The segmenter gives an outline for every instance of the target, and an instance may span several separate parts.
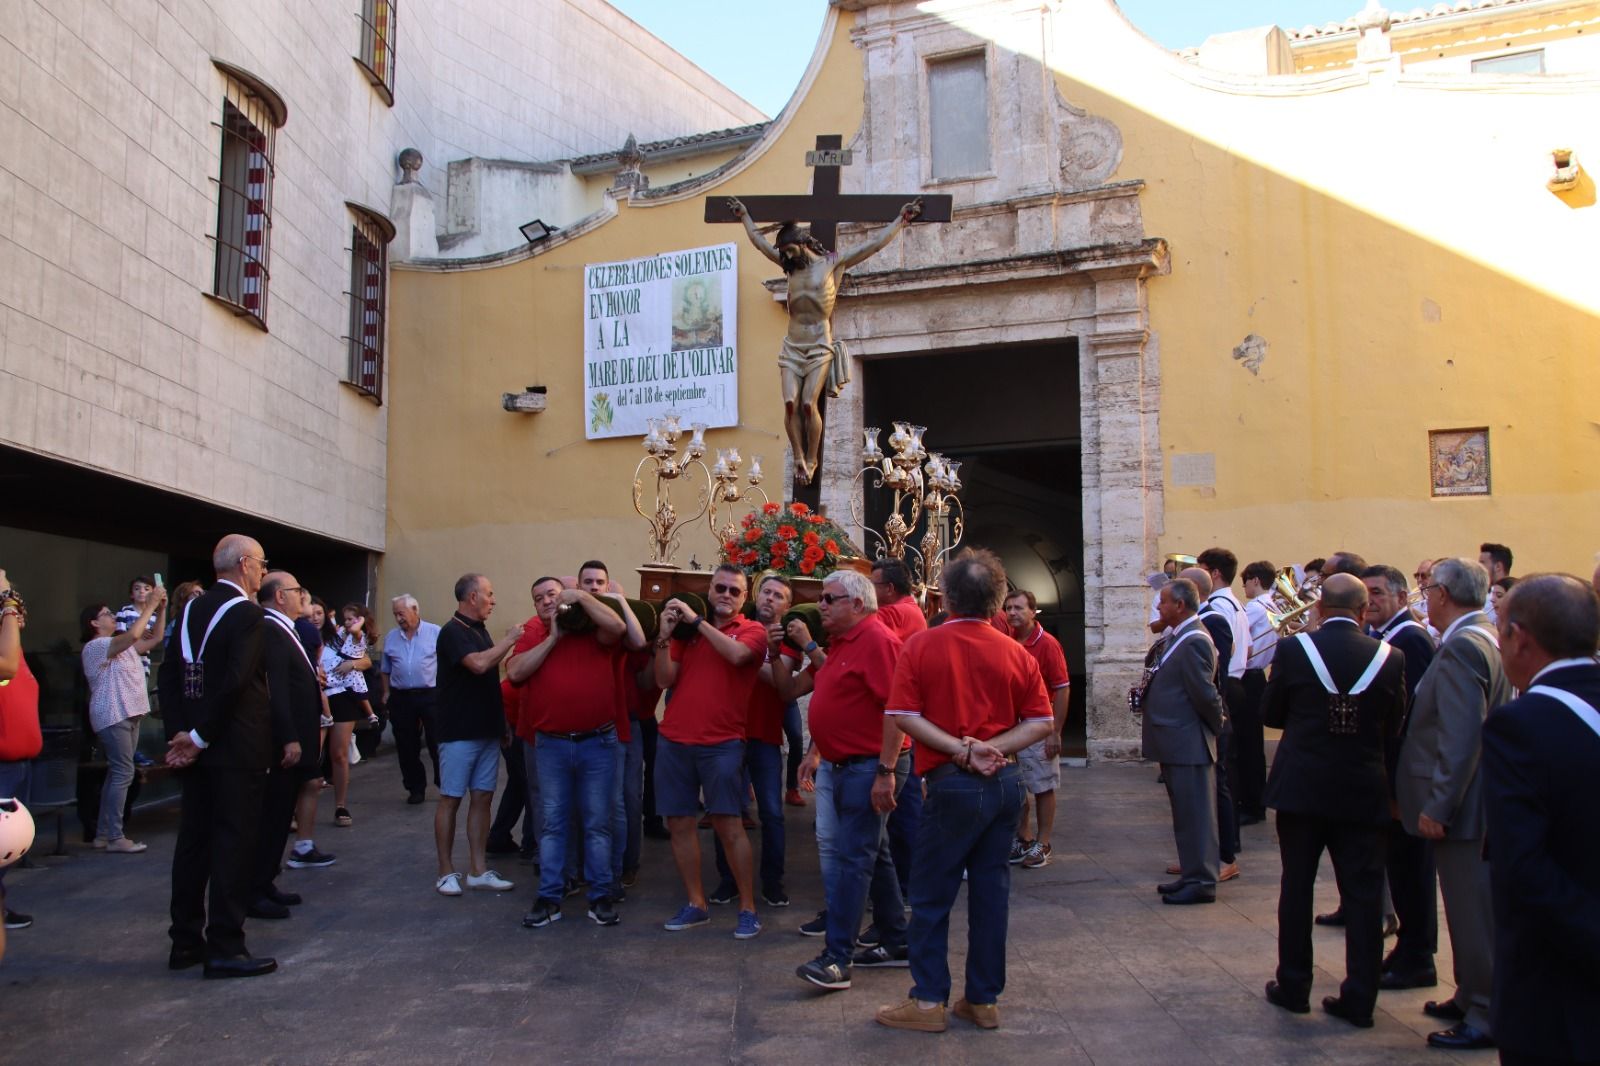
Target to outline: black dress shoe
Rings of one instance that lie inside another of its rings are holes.
[[[1374,1024],[1373,1016],[1369,1013],[1364,1015],[1358,1014],[1339,996],[1327,996],[1322,1001],[1323,1010],[1330,1015],[1340,1018],[1359,1028],[1372,1028]]]
[[[1265,997],[1269,1003],[1296,1014],[1305,1014],[1309,1013],[1310,1008],[1308,999],[1293,1000],[1276,980],[1268,981],[1265,987]]]
[[[266,897],[259,897],[247,907],[247,916],[256,919],[277,920],[290,918],[291,912],[287,906]]]
[[[216,957],[205,959],[203,975],[205,979],[221,979],[259,976],[274,972],[278,968],[275,959],[267,957],[254,957],[247,954],[241,954],[236,956]]]
[[[1164,896],[1175,893],[1182,889],[1188,882],[1181,879],[1157,885],[1157,892]]]
[[[1342,907],[1329,913],[1316,915],[1314,921],[1316,925],[1327,926],[1341,927],[1346,923],[1342,911]]]
[[[1252,814],[1240,814],[1238,820],[1240,826],[1243,827],[1258,824],[1264,821],[1263,817]]]
[[[1443,1020],[1459,1022],[1464,1020],[1465,1012],[1452,999],[1442,1001],[1427,1001],[1423,1007],[1423,1012],[1429,1016]]]
[[[1492,1037],[1464,1020],[1449,1029],[1429,1034],[1427,1040],[1428,1046],[1450,1050],[1475,1050],[1493,1048],[1496,1044]]]
[[[303,903],[303,899],[299,893],[281,891],[275,885],[269,887],[267,891],[263,893],[263,897],[285,906],[296,906]]]
[[[406,801],[408,805],[417,805],[422,804],[425,800],[425,791],[420,789],[409,792],[408,796]]]
[[[172,947],[169,956],[169,969],[174,971],[183,970],[201,964],[205,961],[204,948],[196,947]]]
[[[1216,901],[1216,889],[1203,886],[1197,883],[1190,883],[1171,893],[1162,895],[1162,903],[1173,905],[1210,904]]]
[[[1378,985],[1381,990],[1397,990],[1432,987],[1437,986],[1437,975],[1434,969],[1409,971],[1391,970],[1383,971]]]

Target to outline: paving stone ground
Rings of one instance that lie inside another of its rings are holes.
[[[519,925],[534,888],[533,867],[498,860],[516,891],[448,899],[433,892],[432,805],[405,806],[392,755],[380,755],[353,770],[353,828],[319,827],[317,841],[340,860],[325,871],[285,871],[278,883],[307,897],[290,921],[249,923],[250,948],[280,960],[277,975],[213,983],[165,969],[169,863],[176,830],[176,807],[139,813],[129,831],[151,847],[143,856],[104,855],[72,842],[67,856],[37,855],[38,868],[8,873],[11,906],[36,916],[34,928],[12,933],[0,974],[0,1063],[308,1063],[676,1062],[825,1063],[921,1059],[941,1063],[1241,1064],[1494,1062],[1493,1052],[1453,1056],[1426,1048],[1423,1036],[1439,1025],[1420,1012],[1423,1000],[1450,995],[1448,938],[1441,925],[1440,988],[1381,994],[1376,1028],[1361,1032],[1320,1012],[1294,1017],[1265,1003],[1261,989],[1274,972],[1278,857],[1270,823],[1244,829],[1243,877],[1221,887],[1216,906],[1166,908],[1154,890],[1173,851],[1166,800],[1150,765],[1104,764],[1065,771],[1053,865],[1013,874],[1008,979],[999,1031],[983,1032],[955,1019],[943,1036],[889,1031],[871,1021],[875,1006],[903,999],[910,982],[904,969],[857,971],[851,991],[822,994],[792,975],[821,945],[795,931],[822,904],[810,809],[788,808],[790,908],[763,910],[764,933],[750,942],[735,941],[733,912],[715,907],[711,925],[676,934],[660,927],[682,902],[667,843],[646,839],[643,872],[616,928],[597,928],[571,900],[563,922],[538,931]],[[1318,929],[1314,1004],[1336,991],[1344,952],[1340,932]],[[965,939],[964,895],[952,925],[952,966],[959,991]],[[1319,911],[1335,905],[1331,870],[1325,863],[1318,894]],[[45,821],[39,852],[53,845],[53,825]],[[711,885],[710,834],[705,833],[705,867]]]

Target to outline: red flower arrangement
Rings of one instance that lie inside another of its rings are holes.
[[[741,523],[743,533],[739,539],[731,539],[722,545],[723,560],[742,567],[753,574],[767,569],[790,576],[824,576],[837,568],[841,557],[860,554],[843,529],[820,514],[813,513],[806,504],[797,502],[784,505],[769,501],[756,513],[746,515]]]

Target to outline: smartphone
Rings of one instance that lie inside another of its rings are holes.
[[[163,579],[161,574],[159,571],[154,573],[154,586],[157,588],[164,588]]]

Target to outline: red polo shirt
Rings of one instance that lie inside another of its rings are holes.
[[[0,682],[0,761],[11,762],[30,760],[39,755],[42,749],[42,734],[39,715],[40,686],[24,658],[15,676],[8,681]]]
[[[1064,654],[1059,642],[1035,622],[1033,634],[1019,642],[1033,656],[1038,665],[1046,688],[1053,695],[1057,690],[1069,687],[1070,679],[1064,659]]]
[[[689,641],[672,641],[671,659],[678,664],[677,682],[673,687],[660,728],[660,735],[680,744],[707,745],[745,739],[751,689],[765,660],[766,630],[759,622],[736,615],[718,630],[754,652],[747,664],[741,667],[732,666],[710,643],[708,639],[698,634]]]
[[[640,650],[625,652],[624,657],[624,675],[623,689],[629,716],[635,720],[653,719],[662,691],[654,685],[653,653],[649,647]],[[637,680],[642,670],[649,679],[648,685],[642,688]]]
[[[916,633],[927,629],[926,619],[912,596],[906,596],[890,606],[880,603],[876,616],[885,627],[904,642]]]
[[[1014,638],[1002,635],[985,619],[957,617],[909,642],[899,659],[885,710],[887,714],[922,717],[952,736],[989,740],[1025,720],[1054,718],[1036,660]],[[922,744],[915,747],[915,771],[922,776],[950,760],[950,756]]]
[[[585,732],[603,727],[608,722],[626,724],[627,712],[622,690],[622,653],[620,645],[602,645],[593,631],[584,633],[563,633],[538,669],[522,683],[521,707],[518,716],[518,733],[526,739],[536,732],[564,733]],[[527,623],[518,647],[526,640],[531,649],[548,637],[548,626],[536,616]]]
[[[787,704],[779,697],[774,686],[761,679],[759,673],[751,691],[746,736],[750,740],[758,740],[774,746],[781,746],[783,742],[783,720]],[[796,672],[796,664],[801,658],[797,651],[784,644],[781,648],[781,654],[790,660],[790,673]],[[770,663],[770,648],[764,661]]]
[[[854,756],[881,754],[883,738],[883,712],[903,646],[901,639],[889,630],[874,613],[845,632],[831,635],[826,661],[816,673],[808,717],[812,738],[823,758],[835,762]]]

